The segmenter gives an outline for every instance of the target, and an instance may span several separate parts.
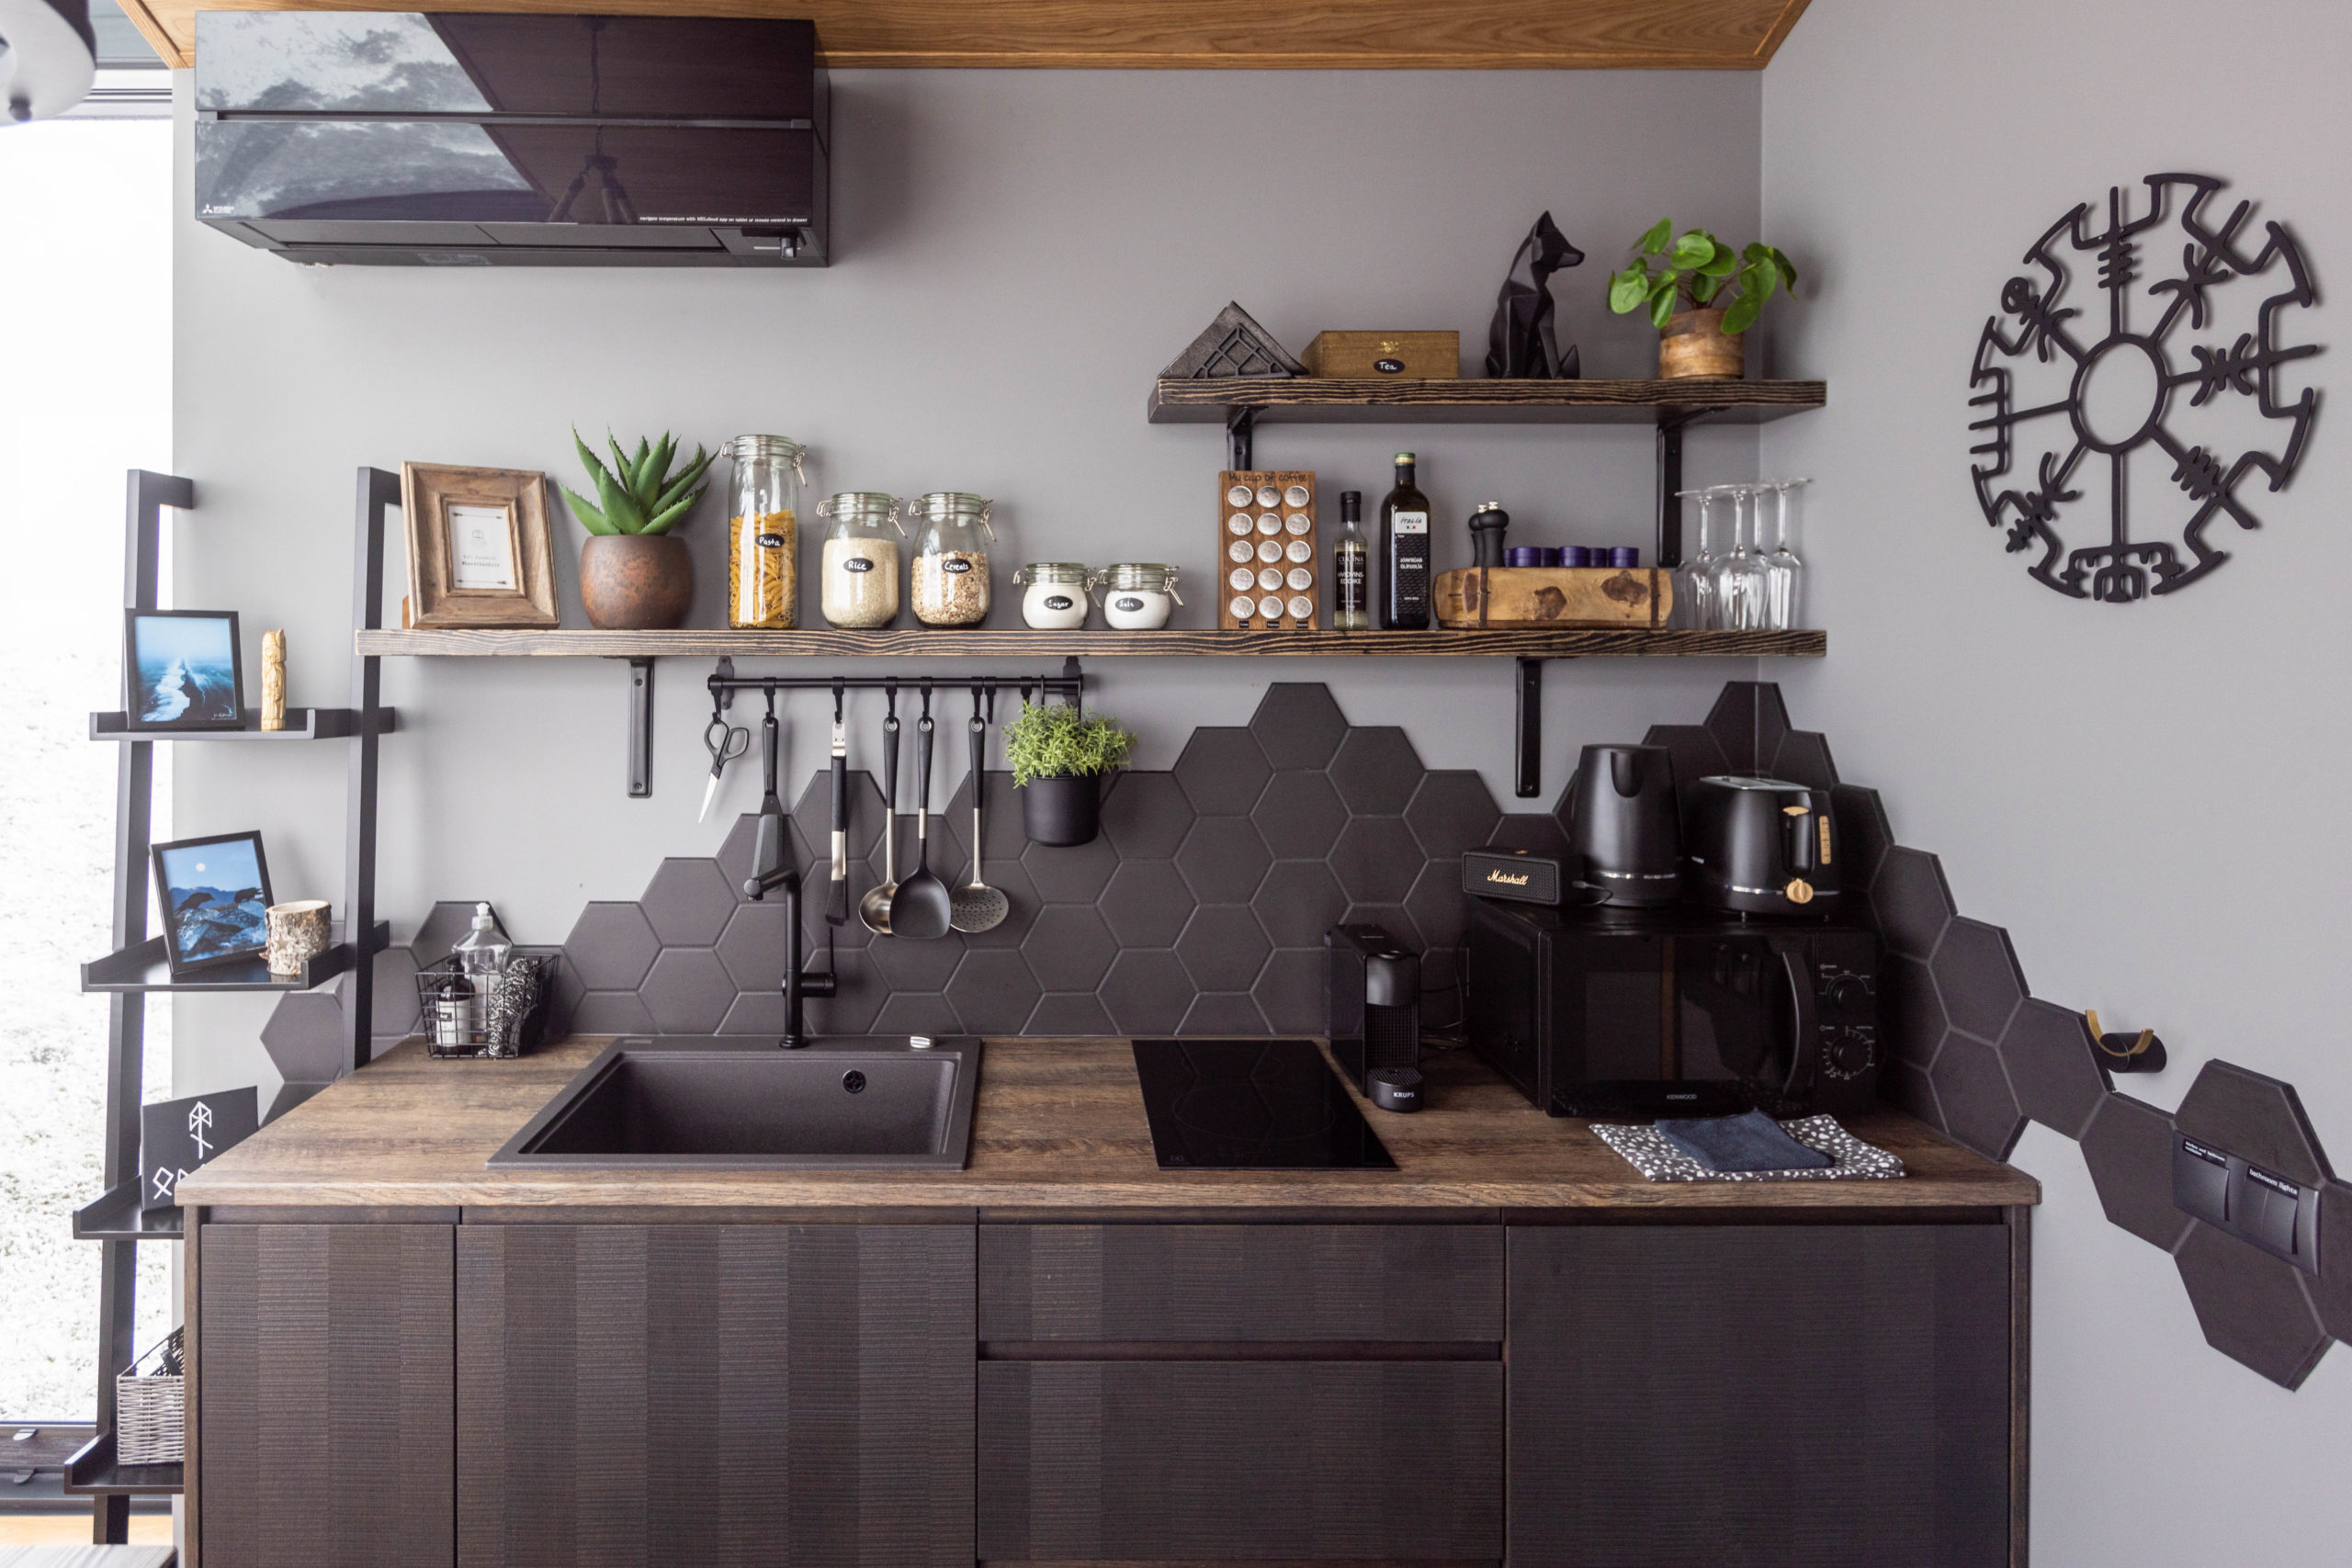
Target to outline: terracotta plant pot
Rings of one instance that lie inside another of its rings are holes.
[[[587,537],[580,555],[580,581],[582,602],[591,625],[599,629],[622,630],[670,629],[680,626],[687,614],[693,592],[692,560],[684,541],[667,535],[647,536],[612,535]]]
[[[1052,847],[1071,847],[1091,842],[1099,832],[1100,781],[1098,774],[1071,777],[1036,777],[1020,788],[1025,829],[1031,842]]]
[[[1703,378],[1739,380],[1744,376],[1744,334],[1726,334],[1722,331],[1723,309],[1710,308],[1674,313],[1659,332],[1658,378],[1662,379]]]

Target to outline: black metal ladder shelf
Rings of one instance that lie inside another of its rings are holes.
[[[67,1461],[65,1489],[93,1497],[95,1539],[100,1545],[126,1540],[130,1497],[181,1491],[181,1465],[118,1466],[114,1461],[115,1374],[135,1356],[137,1243],[183,1239],[181,1210],[141,1210],[138,1170],[147,995],[156,993],[293,991],[311,988],[349,975],[342,1007],[345,1072],[366,1064],[371,1045],[373,954],[389,944],[389,926],[375,918],[375,855],[379,743],[396,728],[397,715],[380,704],[379,658],[354,651],[349,707],[289,709],[286,729],[262,732],[251,709],[244,730],[180,732],[131,730],[122,712],[92,713],[89,739],[118,744],[112,919],[113,953],[82,966],[82,990],[108,995],[109,1010],[103,1193],[73,1215],[74,1235],[101,1245],[97,1404],[95,1436]],[[174,979],[161,936],[149,936],[149,852],[152,841],[154,745],[158,742],[343,741],[348,748],[342,935],[298,976],[272,977],[259,960]],[[124,605],[131,611],[157,608],[162,512],[196,508],[195,486],[187,479],[132,469],[127,479]],[[400,502],[397,475],[360,470],[353,617],[359,629],[380,629],[385,511]]]

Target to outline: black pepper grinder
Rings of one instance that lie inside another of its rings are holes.
[[[1468,520],[1474,554],[1473,564],[1476,568],[1502,568],[1505,563],[1505,536],[1510,522],[1509,515],[1499,502],[1489,502],[1480,504]]]

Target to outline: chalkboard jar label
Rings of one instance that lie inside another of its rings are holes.
[[[1067,595],[1051,595],[1045,598],[1043,602],[1045,607],[1057,611],[1066,611],[1073,606],[1074,601]]]
[[[1145,608],[1145,600],[1132,596],[1124,596],[1114,601],[1114,607],[1124,612],[1136,612]]]
[[[875,562],[868,558],[854,557],[843,560],[840,563],[843,570],[859,573],[869,572],[875,569]]]
[[[972,569],[972,563],[968,560],[951,557],[941,561],[941,570],[950,574],[959,575],[969,572]]]
[[[759,547],[766,549],[782,549],[786,543],[783,536],[776,534],[761,534],[756,536],[755,541]]]

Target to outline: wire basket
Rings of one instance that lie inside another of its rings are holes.
[[[116,1462],[120,1465],[175,1463],[184,1461],[185,1382],[183,1372],[183,1330],[175,1328],[116,1378]],[[156,1370],[142,1376],[139,1369],[153,1359]]]
[[[542,1042],[554,990],[559,957],[555,953],[514,953],[487,994],[451,995],[460,969],[454,955],[419,971],[416,976],[423,1030],[431,1055],[445,1057],[512,1057]]]

